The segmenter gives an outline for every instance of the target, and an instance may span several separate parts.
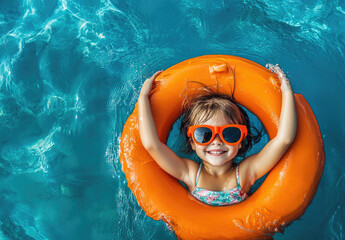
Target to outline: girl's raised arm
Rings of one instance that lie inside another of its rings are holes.
[[[179,180],[183,181],[187,186],[190,184],[189,171],[189,166],[194,163],[193,161],[186,159],[178,157],[170,148],[160,141],[158,135],[154,120],[152,115],[149,98],[149,94],[151,90],[153,81],[162,71],[158,71],[150,78],[145,81],[140,94],[138,103],[139,117],[139,128],[141,140],[144,147],[161,168],[171,175]]]
[[[246,164],[250,173],[249,173],[252,178],[253,182],[264,175],[273,168],[276,164],[282,157],[286,151],[293,142],[296,134],[297,126],[297,120],[295,104],[294,99],[294,95],[289,81],[283,71],[276,64],[275,66],[270,64],[268,66],[270,70],[277,74],[279,79],[281,82],[282,100],[282,104],[279,124],[277,134],[274,138],[270,140],[262,150],[258,153],[247,158]]]

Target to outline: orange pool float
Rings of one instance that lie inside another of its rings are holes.
[[[298,122],[297,134],[295,140],[283,157],[269,173],[263,183],[255,193],[241,203],[224,207],[216,207],[207,205],[195,200],[185,188],[176,180],[159,167],[142,145],[140,138],[138,124],[138,109],[137,105],[125,124],[121,138],[120,149],[120,160],[129,185],[139,204],[148,216],[156,220],[163,220],[171,227],[179,239],[270,239],[275,232],[283,232],[284,227],[301,216],[311,202],[315,193],[323,171],[325,157],[322,138],[317,121],[308,103],[301,94],[295,94],[295,99]],[[164,71],[157,77],[155,87],[151,93],[150,99],[152,111],[161,142],[166,143],[171,129],[174,123],[181,115],[181,105],[185,94],[194,94],[200,86],[191,81],[197,81],[211,87],[214,91],[229,95],[234,89],[234,96],[237,102],[255,114],[264,125],[271,140],[276,134],[278,126],[282,99],[279,81],[276,76],[267,69],[256,63],[239,57],[224,55],[211,55],[193,58],[175,65]]]

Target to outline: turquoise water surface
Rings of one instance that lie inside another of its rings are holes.
[[[0,239],[176,239],[174,233],[169,231],[164,222],[149,219],[138,205],[135,198],[127,186],[127,182],[119,161],[119,141],[124,123],[133,110],[143,81],[157,70],[164,69],[189,58],[210,54],[224,54],[240,56],[264,65],[268,63],[278,63],[287,72],[295,93],[302,93],[312,108],[319,123],[325,146],[326,160],[323,174],[315,197],[303,216],[286,228],[284,234],[276,234],[274,239],[344,239],[345,207],[345,148],[344,144],[345,126],[342,122],[345,118],[345,2],[334,0],[293,0],[289,1],[267,0],[221,0],[139,0],[133,1],[95,0],[0,0]],[[182,138],[175,129],[169,140],[173,148],[176,140]],[[252,151],[260,150],[268,140],[267,135]]]

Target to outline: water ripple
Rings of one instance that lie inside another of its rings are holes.
[[[318,1],[235,0],[231,1],[217,0],[149,1],[145,0],[129,1],[107,0],[95,1],[87,0],[1,1],[0,26],[0,199],[2,206],[0,213],[0,238],[17,239],[62,239],[67,237],[117,239],[133,238],[140,236],[145,239],[175,239],[162,222],[156,222],[148,218],[138,205],[135,198],[129,189],[119,160],[119,141],[124,123],[133,110],[145,79],[158,70],[167,68],[183,60],[200,55],[211,54],[226,54],[242,56],[264,65],[268,62],[278,62],[291,72],[292,84],[297,93],[303,93],[313,109],[323,134],[327,159],[323,177],[317,194],[310,208],[311,212],[287,229],[282,239],[292,239],[308,231],[313,232],[322,225],[312,237],[327,236],[334,239],[343,239],[344,208],[342,203],[344,195],[344,173],[342,137],[345,133],[345,128],[342,123],[345,112],[340,106],[345,100],[345,35],[345,2],[340,0]],[[170,146],[178,151],[177,138],[182,137],[174,130],[169,139]],[[324,199],[324,191],[329,191],[332,198]],[[328,208],[321,212],[326,203]]]

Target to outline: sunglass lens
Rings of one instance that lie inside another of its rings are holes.
[[[212,137],[212,131],[208,128],[202,127],[198,127],[200,128],[195,129],[194,134],[194,139],[199,143],[205,143],[209,141]]]
[[[228,127],[224,129],[222,133],[225,140],[226,141],[230,143],[234,143],[238,141],[241,137],[241,130],[239,128],[235,127]]]

